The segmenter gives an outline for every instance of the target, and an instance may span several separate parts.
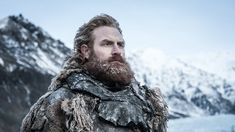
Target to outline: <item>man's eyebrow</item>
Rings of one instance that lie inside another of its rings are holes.
[[[105,42],[112,42],[114,41],[107,39],[105,39],[101,41]],[[120,42],[125,44],[125,41],[123,40],[118,41],[120,44]]]
[[[112,42],[114,41],[107,39],[105,39],[101,41],[105,42]]]

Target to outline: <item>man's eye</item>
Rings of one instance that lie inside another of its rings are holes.
[[[101,45],[108,46],[112,45],[113,44],[109,42],[106,42]]]
[[[106,45],[112,45],[112,43],[106,43]]]
[[[125,47],[125,44],[122,42],[118,42],[120,43],[117,43],[119,47]]]

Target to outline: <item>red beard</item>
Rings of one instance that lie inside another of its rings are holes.
[[[122,56],[116,55],[114,56],[105,61],[100,61],[97,57],[93,55],[89,60],[89,61],[84,64],[84,69],[85,69],[93,76],[98,80],[99,80],[105,83],[105,84],[114,85],[118,84],[119,85],[125,86],[130,84],[134,76],[134,74],[126,60],[121,57]]]

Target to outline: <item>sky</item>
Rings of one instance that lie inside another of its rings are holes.
[[[153,48],[157,48],[170,55],[182,55],[195,54],[204,52],[235,51],[235,0],[145,0],[147,1],[139,0],[102,0],[96,1],[88,0],[84,1],[78,0],[42,0],[38,1],[34,0],[0,0],[0,19],[12,15],[17,15],[21,14],[36,25],[41,27],[51,35],[54,39],[59,39],[66,44],[69,48],[73,48],[73,39],[78,28],[83,24],[93,17],[102,13],[105,13],[110,15],[117,19],[123,31],[123,35],[126,42],[126,52],[136,49]]]

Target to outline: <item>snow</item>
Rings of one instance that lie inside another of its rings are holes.
[[[181,56],[180,58],[184,60],[186,62],[206,71],[220,76],[227,79],[228,80],[235,82],[235,53],[229,52],[210,52],[208,53],[199,53],[195,55],[185,56]]]
[[[0,56],[0,65],[4,66],[4,62],[2,58]]]
[[[225,104],[224,100],[231,102],[233,102],[235,98],[235,90],[226,88],[225,83],[234,87],[234,85],[230,84],[227,80],[215,74],[212,74],[203,69],[197,67],[190,63],[186,63],[184,60],[173,57],[168,56],[163,52],[159,50],[155,49],[144,49],[140,50],[136,50],[128,54],[127,59],[131,66],[135,74],[136,79],[143,85],[149,86],[150,88],[159,87],[165,97],[171,111],[170,112],[180,113],[191,116],[201,116],[210,114],[214,114],[212,111],[218,112],[218,108],[220,112],[226,111]],[[214,106],[212,107],[207,106],[207,102],[211,103]],[[216,65],[216,61],[215,63],[212,65]]]
[[[3,39],[4,43],[5,42],[10,54],[14,55],[14,56],[19,64],[29,68],[33,67],[44,74],[48,73],[54,75],[59,72],[60,68],[60,66],[65,56],[65,54],[60,51],[57,46],[58,45],[57,41],[56,41],[52,39],[51,38],[48,33],[43,30],[42,28],[38,27],[39,29],[32,34],[34,38],[30,39],[27,42],[23,41],[19,42],[9,35],[2,35]],[[29,32],[28,29],[21,26],[18,26],[19,30],[20,34],[18,34],[21,39],[22,40],[27,40],[29,36]],[[45,34],[45,41],[46,42],[42,43],[39,41],[35,41],[38,40],[37,33],[43,33],[44,36]],[[0,21],[0,27],[6,27],[9,19],[8,18]],[[10,72],[14,70],[14,67],[10,66],[6,68]],[[19,18],[25,23],[29,23],[29,21],[25,19]],[[4,65],[4,63],[2,59],[0,59],[0,65]],[[54,47],[50,47],[52,43],[54,43]]]
[[[30,68],[30,65],[26,63],[21,61],[18,56],[17,61],[17,63],[28,68]]]
[[[50,34],[45,31],[40,27],[39,26],[39,31],[41,31],[45,37],[46,36],[51,37]]]
[[[3,18],[5,19],[1,19],[0,22],[0,29],[5,28],[7,25],[9,19],[7,18]]]
[[[50,60],[48,56],[39,48],[37,50],[38,56],[34,56],[35,60],[36,58],[36,63],[39,64],[37,65],[44,69],[47,69],[49,73],[53,74],[54,76],[54,74],[59,72],[59,67],[58,67],[54,64],[52,60]]]
[[[225,82],[232,86],[231,89],[235,90],[235,53],[233,52],[211,52],[207,53],[200,53],[195,55],[187,56],[181,56],[180,58],[182,59],[189,64],[193,65],[196,67],[213,74],[216,76],[218,76],[221,78],[220,80],[216,79],[210,81],[213,81],[214,87],[216,86],[218,87],[217,90],[221,93],[224,98],[231,100],[235,100],[235,96],[229,96],[226,93],[225,89],[223,89],[224,82],[223,80],[227,81]],[[208,91],[206,92],[210,93],[210,91]],[[235,95],[234,93],[231,94]]]
[[[162,67],[166,62],[168,58],[167,57],[162,51],[155,49],[145,49],[143,50],[136,51],[132,52],[136,54],[135,55],[139,57],[140,60],[145,60],[145,66],[152,69],[157,70],[161,68],[162,68]]]
[[[21,28],[20,30],[21,36],[24,40],[27,40],[28,36],[28,32],[25,28]]]
[[[17,42],[8,36],[4,35],[3,36],[5,42],[6,40],[7,44],[8,45],[6,45],[9,49],[14,48],[20,47],[19,46],[18,42]]]
[[[129,53],[127,59],[135,73],[136,78],[141,84],[142,85],[148,84],[151,88],[153,87],[157,87],[160,85],[156,79],[161,79],[160,76],[158,76],[167,63],[169,61],[167,56],[161,51],[156,49],[145,49],[141,50],[136,50]]]
[[[36,47],[38,47],[38,42],[33,42],[33,46]]]
[[[151,88],[156,87],[160,87],[165,97],[166,97],[170,112],[184,114],[192,117],[190,118],[171,120],[170,119],[168,132],[195,132],[213,132],[230,131],[234,128],[235,132],[235,115],[221,115],[205,117],[208,113],[208,106],[206,105],[207,108],[203,109],[194,104],[191,99],[197,97],[196,99],[200,101],[200,96],[206,96],[204,101],[208,101],[217,108],[222,102],[220,102],[221,96],[231,102],[235,100],[235,92],[230,92],[228,88],[224,88],[225,83],[228,80],[235,82],[235,54],[230,53],[218,54],[203,54],[194,56],[182,57],[180,58],[170,57],[160,50],[156,49],[140,49],[142,50],[137,50],[127,53],[128,57],[128,61],[135,73],[136,78],[142,85],[146,85]],[[45,37],[45,42],[41,43],[32,40],[32,44],[24,43],[20,43],[24,48],[20,49],[19,46],[19,42],[5,35],[2,36],[7,43],[7,47],[13,50],[18,63],[27,67],[32,67],[43,73],[49,73],[53,75],[60,70],[60,66],[58,66],[63,60],[65,55],[62,52],[58,47],[59,43],[50,39],[49,34],[39,27],[39,30],[33,33],[33,39],[38,40],[37,34],[42,32]],[[29,35],[27,30],[23,28],[20,29],[22,39],[26,40],[28,35]],[[28,87],[23,87],[27,93],[26,99],[28,104],[30,104],[30,92]],[[0,28],[4,28],[8,20],[4,19],[0,21]],[[13,71],[16,67],[15,65],[10,65],[6,68],[9,72]],[[4,61],[0,57],[0,65],[4,65]],[[218,109],[223,109],[223,107],[218,107]],[[7,101],[11,102],[10,97]],[[231,85],[234,89],[235,85]],[[29,21],[25,20],[23,21],[27,22]],[[229,83],[225,85],[230,85]]]
[[[207,116],[190,118],[186,118],[171,120],[168,123],[168,132],[234,132],[235,130],[235,115],[231,115],[225,115]]]
[[[9,64],[7,68],[6,66],[7,71],[10,72],[14,71],[17,67],[16,65],[12,64],[10,66]]]
[[[30,106],[31,105],[30,98],[31,91],[30,90],[27,86],[28,85],[22,87],[25,89],[25,90],[27,94],[25,97],[26,99],[27,104]]]
[[[64,55],[65,56],[58,48],[52,48],[50,49],[54,52],[53,53],[59,56],[59,58],[64,59]],[[54,44],[54,43],[53,42],[53,44]],[[57,44],[58,44],[58,43],[57,42]]]
[[[12,101],[10,97],[8,95],[7,97],[8,103],[12,103]]]

